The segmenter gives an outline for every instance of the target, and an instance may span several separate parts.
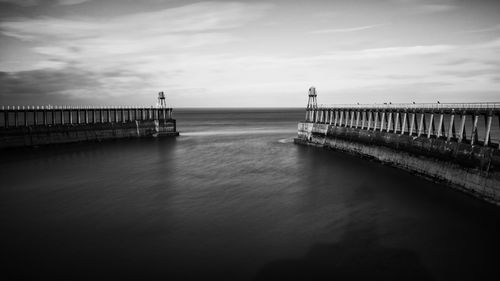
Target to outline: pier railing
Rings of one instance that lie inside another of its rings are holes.
[[[324,105],[306,108],[306,122],[325,124],[340,127],[344,127],[420,137],[446,139],[444,140],[475,145],[494,146],[498,147],[500,142],[500,103],[493,102],[489,103],[428,103],[394,104],[390,103],[384,104],[348,104]]]
[[[0,106],[0,128],[36,126],[40,125],[45,126],[83,124],[110,123],[123,123],[136,121],[157,120],[172,120],[172,108],[139,106],[62,106],[47,105],[43,106]]]
[[[336,109],[341,108],[364,109],[400,109],[431,110],[448,110],[452,109],[460,111],[461,110],[471,111],[472,110],[500,110],[500,103],[496,102],[489,102],[485,103],[399,103],[369,104],[343,104],[325,105],[323,104],[318,107],[321,109],[330,109],[328,108]]]

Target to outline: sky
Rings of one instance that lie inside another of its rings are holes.
[[[316,86],[319,104],[434,102],[500,102],[500,1],[490,0],[380,0],[320,1],[272,0],[268,1],[112,0],[0,0],[0,105],[154,105],[158,91],[166,92],[168,105],[175,107],[305,107],[309,86]]]

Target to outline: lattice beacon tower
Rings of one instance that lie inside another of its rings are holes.
[[[306,121],[313,121],[314,119],[314,113],[318,107],[317,104],[317,97],[316,90],[314,86],[311,86],[309,89],[309,95],[307,107],[306,112]]]
[[[166,108],[166,104],[165,95],[163,91],[162,91],[158,93],[158,98],[157,107],[164,108]]]

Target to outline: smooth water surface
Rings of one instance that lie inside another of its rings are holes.
[[[93,143],[83,143],[4,151],[0,163],[0,208],[3,274],[11,279],[55,279],[207,280],[292,280],[358,280],[362,279],[405,280],[496,280],[500,251],[500,213],[498,208],[441,185],[432,183],[403,171],[341,153],[292,144],[298,121],[304,118],[304,110],[286,109],[249,109],[219,110],[185,109],[174,112],[181,135],[177,138],[128,139]]]

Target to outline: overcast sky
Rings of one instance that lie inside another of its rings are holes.
[[[437,102],[500,101],[500,1],[468,0],[443,0],[257,1],[195,1],[161,0],[138,1],[130,0],[0,0],[0,104],[9,105],[47,104],[126,105],[155,103],[157,91],[166,91],[169,105],[177,107],[206,106],[306,106],[308,86],[317,86],[319,103]]]

